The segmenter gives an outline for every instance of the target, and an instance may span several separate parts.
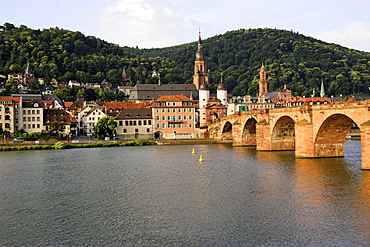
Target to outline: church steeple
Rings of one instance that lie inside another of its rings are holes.
[[[208,84],[209,82],[208,74],[205,72],[207,71],[204,56],[203,47],[203,43],[202,41],[200,32],[199,31],[198,47],[195,55],[194,72],[193,79],[193,83],[196,85],[197,91],[203,83]]]
[[[267,78],[265,68],[262,62],[262,65],[260,69],[260,73],[259,88],[259,96],[263,96],[267,94],[268,92]]]

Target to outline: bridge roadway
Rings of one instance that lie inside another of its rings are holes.
[[[201,129],[201,138],[212,138],[216,140],[232,140],[234,146],[244,146],[255,145],[257,150],[295,150],[295,154],[297,158],[338,157],[344,157],[344,141],[351,127],[354,123],[360,128],[361,136],[362,169],[370,169],[370,100],[367,101],[345,102],[330,104],[310,105],[304,105],[291,107],[257,110],[240,112],[218,119],[205,129]]]

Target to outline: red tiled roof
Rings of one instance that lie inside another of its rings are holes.
[[[191,101],[192,101],[191,99],[184,95],[160,95],[160,97],[154,101],[156,101],[157,102],[159,101],[164,102],[162,101],[169,102],[167,101],[174,102]]]

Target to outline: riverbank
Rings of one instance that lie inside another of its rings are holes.
[[[223,140],[205,139],[163,139],[161,140],[157,140],[155,141],[157,145],[182,145],[209,144],[231,144],[232,142],[232,140]]]
[[[159,145],[185,145],[208,144],[231,144],[233,140],[224,140],[202,139],[170,139],[154,140],[144,141],[137,139],[139,140],[134,140],[125,142],[119,141],[106,141],[86,143],[81,143],[68,141],[50,142],[40,143],[36,142],[20,143],[2,143],[0,146],[0,151],[10,151],[33,150],[41,150],[60,149],[83,148],[106,147],[131,146]]]

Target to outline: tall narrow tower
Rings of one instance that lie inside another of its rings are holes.
[[[198,48],[196,54],[196,59],[194,65],[194,69],[193,82],[196,86],[196,87],[198,91],[200,87],[203,83],[208,84],[209,84],[209,80],[208,75],[206,72],[206,65],[202,46],[202,42],[201,37],[199,32]]]
[[[263,96],[267,94],[268,92],[267,78],[265,68],[263,64],[262,65],[262,66],[260,70],[260,74],[259,87],[259,96]]]

